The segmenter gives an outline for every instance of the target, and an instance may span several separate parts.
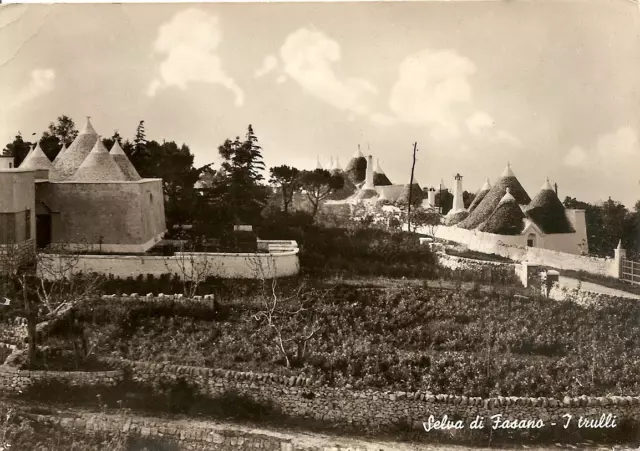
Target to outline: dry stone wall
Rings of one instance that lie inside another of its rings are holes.
[[[580,416],[599,417],[604,414],[615,416],[618,422],[627,419],[640,423],[640,396],[585,397],[557,399],[508,397],[486,398],[434,394],[422,391],[410,392],[385,392],[370,390],[354,390],[348,384],[344,387],[330,387],[325,385],[322,379],[308,378],[302,375],[288,377],[269,374],[140,362],[112,359],[106,359],[110,363],[130,370],[134,380],[154,384],[166,378],[177,380],[182,378],[196,385],[202,394],[217,396],[230,392],[246,395],[259,402],[271,402],[286,415],[354,427],[371,431],[396,427],[401,423],[420,429],[432,414],[436,419],[445,416],[462,420],[468,425],[477,416],[490,417],[497,414],[503,415],[503,420],[542,420],[546,424],[563,421],[562,416],[568,412],[576,418]]]
[[[40,380],[62,380],[68,382],[73,386],[94,385],[98,384],[105,385],[114,385],[123,379],[123,371],[120,369],[110,371],[96,372],[70,372],[48,371],[39,371],[19,370],[14,367],[4,365],[0,365],[0,391],[17,393],[25,389],[34,382]]]

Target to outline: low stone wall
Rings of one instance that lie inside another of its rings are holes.
[[[50,261],[46,267],[68,267],[71,272],[96,273],[110,275],[116,278],[122,278],[152,275],[174,274],[191,280],[208,276],[226,278],[247,279],[283,277],[297,275],[300,270],[297,242],[293,241],[287,242],[277,241],[271,246],[268,241],[264,241],[259,245],[270,252],[266,253],[177,253],[171,256],[133,255],[84,255],[67,257],[63,255],[47,254],[42,256]],[[49,274],[44,271],[41,275],[46,278]]]
[[[155,384],[166,378],[173,379],[183,378],[197,386],[201,393],[211,396],[217,396],[232,391],[246,395],[259,402],[271,402],[284,413],[293,417],[313,419],[330,423],[348,425],[371,431],[381,428],[390,428],[404,423],[420,429],[431,414],[439,419],[444,415],[460,419],[468,423],[478,415],[488,420],[491,415],[502,414],[504,419],[515,420],[540,419],[548,424],[552,421],[560,423],[564,414],[569,413],[577,419],[580,415],[598,417],[603,414],[613,414],[619,423],[622,419],[631,419],[640,423],[640,396],[630,397],[583,397],[562,399],[501,397],[485,399],[478,397],[456,396],[443,394],[435,395],[424,391],[410,392],[384,392],[372,390],[354,390],[348,385],[344,387],[328,387],[319,379],[307,378],[302,375],[287,377],[277,375],[151,363],[106,359],[110,363],[130,370],[134,380]]]
[[[95,372],[70,372],[48,371],[37,371],[21,370],[5,365],[0,365],[0,391],[9,392],[18,392],[24,390],[35,381],[42,380],[60,380],[65,381],[74,386],[91,385],[99,384],[114,385],[121,381],[124,373],[121,369],[109,371]]]

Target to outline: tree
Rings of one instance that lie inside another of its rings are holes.
[[[52,161],[54,160],[61,149],[64,143],[67,147],[71,145],[79,133],[75,126],[74,122],[68,115],[60,115],[55,122],[49,123],[48,130],[44,132],[40,141],[40,146],[47,157]]]
[[[268,193],[266,187],[261,184],[264,178],[261,171],[265,169],[260,146],[251,125],[249,125],[244,142],[238,136],[234,141],[226,140],[219,148],[219,153],[222,158],[220,184],[215,188],[218,194],[217,205],[227,218],[237,224],[245,223],[254,224],[260,219],[260,213],[266,204]]]
[[[24,141],[20,132],[18,132],[14,139],[14,141],[6,145],[3,151],[3,156],[8,156],[14,158],[15,166],[18,167],[26,157],[29,152],[34,145],[32,142]]]
[[[469,207],[475,198],[475,194],[469,192],[465,190],[463,193],[463,200],[464,208],[469,208]]]
[[[316,169],[312,171],[302,171],[300,174],[300,184],[306,195],[312,205],[312,217],[316,217],[318,211],[321,203],[331,194],[344,186],[344,179],[339,175],[332,175],[329,171],[321,169]]]
[[[266,269],[260,261],[251,260],[247,263],[253,267],[255,276],[261,283],[261,289],[258,295],[258,312],[252,316],[264,333],[270,336],[278,353],[282,355],[288,368],[302,365],[309,352],[312,340],[322,329],[322,316],[325,311],[325,298],[333,289],[304,291],[306,287],[302,284],[286,293],[278,289],[277,274],[269,279],[267,272],[274,268],[269,263]]]
[[[47,252],[38,252],[34,264],[30,264],[24,259],[19,246],[13,243],[4,245],[0,260],[0,276],[7,297],[21,300],[27,324],[28,358],[31,365],[35,362],[37,351],[38,332],[45,330],[50,321],[68,314],[75,305],[94,296],[99,292],[103,279],[100,275],[82,274],[79,263],[81,252],[64,244],[50,245]],[[73,333],[70,339],[79,362],[89,356],[91,352],[87,330],[75,323]],[[80,336],[80,345],[75,342],[75,336]]]
[[[443,190],[441,191],[437,191],[435,195],[435,205],[441,208],[441,214],[445,215],[452,209],[453,205],[453,195],[447,190]]]
[[[136,154],[140,152],[144,152],[147,143],[144,122],[145,121],[141,119],[137,127],[135,136],[133,144],[134,144],[133,149],[133,154]]]
[[[290,167],[286,165],[279,166],[270,168],[270,184],[277,188],[279,188],[282,194],[283,202],[283,209],[285,214],[288,214],[288,208],[292,201],[293,195],[296,192],[300,189],[300,184],[299,177],[300,171],[296,168]]]
[[[426,228],[429,235],[435,238],[435,230],[441,222],[441,215],[436,211],[432,209],[426,209],[419,207],[411,211],[411,222],[414,234],[419,229]],[[406,219],[407,213],[403,212],[403,221],[408,222]]]

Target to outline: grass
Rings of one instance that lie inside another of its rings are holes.
[[[488,254],[480,252],[467,249],[463,250],[458,250],[454,248],[445,248],[445,253],[449,255],[477,260],[494,262],[509,263],[514,263],[511,259],[495,254]]]

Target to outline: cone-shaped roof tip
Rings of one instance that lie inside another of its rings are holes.
[[[316,169],[323,169],[323,167],[320,161],[319,155],[318,157],[317,155],[317,160]]]
[[[506,167],[502,174],[502,177],[513,177],[515,176],[511,168],[510,162],[508,162]]]
[[[378,173],[379,174],[384,174],[384,172],[380,165],[379,160],[379,158],[376,158],[376,160],[374,168],[374,172]]]
[[[118,141],[116,139],[110,151],[111,154],[114,155],[126,155],[123,150]]]
[[[54,167],[52,163],[44,153],[41,148],[38,141],[35,146],[27,155],[20,165],[20,168],[36,170],[50,170]]]
[[[86,120],[85,125],[80,134],[93,134],[93,135],[97,134],[91,123],[90,118],[90,116],[87,116]]]
[[[91,151],[91,153],[109,153],[104,144],[100,135],[98,135],[98,138]]]
[[[480,191],[489,191],[491,188],[491,186],[488,178],[487,178],[482,186]]]
[[[359,158],[364,157],[364,154],[361,152],[360,145],[358,145],[358,149],[357,150],[354,154],[353,158]]]
[[[617,247],[617,249],[621,250],[622,248],[621,240],[620,239]]]
[[[545,182],[541,188],[541,190],[553,190],[553,188],[550,183],[548,176],[545,180]]]
[[[510,188],[508,187],[506,188],[506,192],[505,194],[500,201],[500,204],[507,202],[511,202],[511,201],[515,202],[515,198],[513,196],[510,192]]]

